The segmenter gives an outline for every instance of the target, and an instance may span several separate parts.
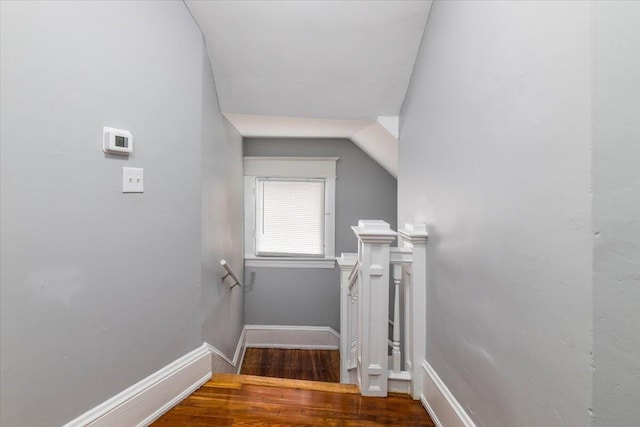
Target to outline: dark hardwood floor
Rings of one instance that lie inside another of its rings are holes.
[[[340,382],[340,358],[339,351],[335,350],[263,349],[247,348],[242,365],[241,374],[283,378],[329,382]]]

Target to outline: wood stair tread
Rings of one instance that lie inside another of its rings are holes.
[[[209,382],[203,386],[215,387],[217,383],[226,384],[238,384],[277,387],[298,389],[351,394],[359,394],[358,386],[351,384],[332,383],[315,381],[302,380],[257,376],[238,374],[216,373]]]

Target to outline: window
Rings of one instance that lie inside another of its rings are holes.
[[[324,203],[325,183],[324,179],[310,179],[304,180],[275,178],[257,178],[256,193],[256,255],[261,256],[324,256]]]
[[[333,268],[335,258],[334,239],[335,221],[335,169],[337,158],[257,157],[245,157],[245,266]]]

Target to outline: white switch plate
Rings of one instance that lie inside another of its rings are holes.
[[[123,193],[140,193],[144,192],[144,180],[143,176],[144,168],[137,168],[123,167]]]

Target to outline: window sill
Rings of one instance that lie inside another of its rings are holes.
[[[330,269],[334,268],[336,262],[335,258],[298,258],[288,257],[284,258],[268,257],[263,257],[245,256],[245,267],[256,267],[279,268],[311,268]]]

